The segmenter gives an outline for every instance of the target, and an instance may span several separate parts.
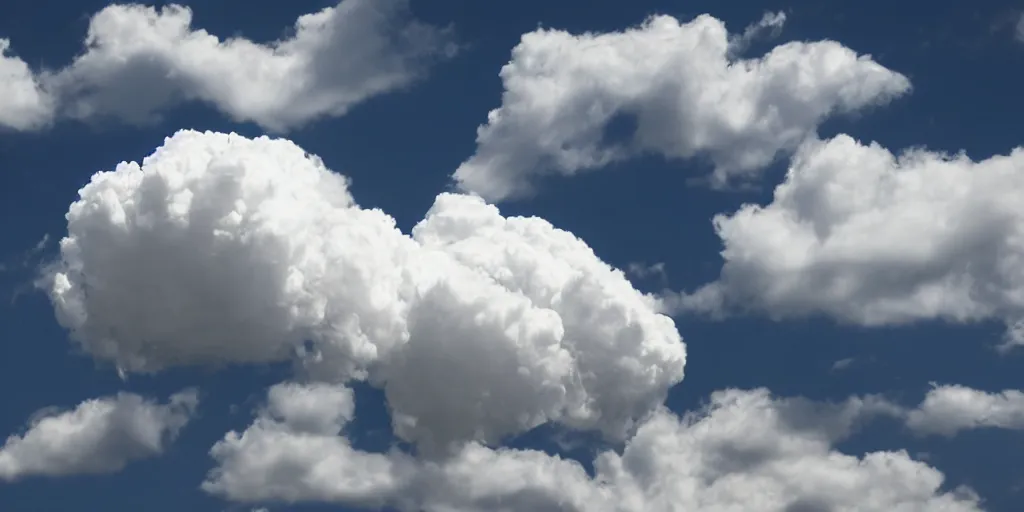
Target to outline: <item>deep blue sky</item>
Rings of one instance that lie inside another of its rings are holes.
[[[880,1],[680,2],[661,0],[585,0],[494,2],[471,0],[414,0],[416,15],[435,24],[452,24],[465,48],[457,58],[435,67],[428,78],[402,91],[373,98],[343,117],[318,121],[287,136],[353,180],[353,193],[362,206],[383,208],[406,230],[419,220],[460,162],[473,153],[476,128],[500,102],[501,84],[497,74],[522,34],[540,26],[595,32],[626,28],[657,12],[685,19],[707,11],[737,31],[769,10],[784,10],[790,17],[778,41],[834,39],[911,78],[913,93],[856,119],[831,120],[822,130],[826,136],[840,131],[896,149],[919,145],[985,158],[1024,142],[1024,44],[1014,42],[1010,26],[1020,4],[1006,0],[911,2]],[[46,234],[52,239],[42,257],[51,257],[65,229],[64,212],[93,173],[146,155],[179,127],[260,134],[258,126],[233,124],[212,109],[192,104],[170,110],[158,126],[60,124],[42,133],[0,133],[0,259],[8,268],[0,274],[0,397],[0,434],[18,432],[33,412],[47,405],[73,406],[83,400],[124,390],[163,396],[193,384],[203,391],[200,415],[164,456],[132,464],[122,473],[98,477],[38,478],[0,487],[0,511],[140,510],[165,511],[232,509],[197,489],[212,463],[206,452],[227,430],[245,428],[264,387],[281,379],[285,370],[232,369],[224,372],[178,371],[121,381],[113,370],[79,354],[56,323],[47,298],[30,287],[40,255],[24,256]],[[1024,388],[1021,351],[1002,356],[992,349],[1001,335],[1001,325],[961,326],[927,324],[895,329],[850,328],[825,320],[776,322],[755,318],[732,318],[724,323],[680,316],[676,322],[689,347],[686,379],[669,396],[672,410],[693,409],[716,388],[764,386],[779,394],[838,400],[853,394],[882,393],[916,404],[932,381],[962,384],[989,391]],[[761,192],[718,192],[687,185],[679,167],[699,164],[648,159],[619,163],[614,170],[547,182],[536,198],[502,204],[503,213],[538,215],[584,239],[606,261],[622,268],[632,262],[665,262],[670,289],[689,289],[718,277],[720,244],[709,219],[749,201],[763,201],[783,174],[782,164],[767,174]],[[928,452],[930,462],[947,474],[950,486],[969,484],[985,497],[991,510],[1016,511],[1024,495],[1024,437],[1009,431],[973,431],[951,438],[916,439],[896,425],[881,424],[861,433],[846,446],[850,451],[905,448],[912,453]],[[20,56],[34,67],[61,67],[79,52],[90,15],[108,3],[96,0],[38,0],[0,5],[0,37],[9,38]],[[194,25],[223,36],[238,34],[260,41],[275,39],[299,15],[329,5],[331,1],[206,0],[185,3],[195,11]],[[361,390],[356,440],[368,446],[384,446],[389,436],[384,408],[364,399]],[[835,360],[856,358],[846,371],[830,371]],[[640,286],[656,291],[663,284],[653,280]]]

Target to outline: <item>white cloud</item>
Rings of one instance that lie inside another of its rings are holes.
[[[831,114],[852,112],[888,101],[910,90],[908,79],[833,41],[791,42],[776,47],[761,58],[742,60],[733,57],[734,46],[769,26],[780,26],[783,19],[771,17],[745,35],[731,38],[722,22],[705,14],[685,24],[669,16],[653,16],[641,26],[621,32],[575,35],[563,31],[542,29],[524,35],[501,72],[504,88],[501,107],[490,112],[487,123],[478,129],[476,153],[459,167],[453,176],[461,187],[493,200],[529,194],[537,177],[554,174],[573,175],[642,153],[656,153],[675,160],[704,155],[716,166],[711,180],[720,185],[734,179],[747,178],[814,133],[818,125]],[[606,131],[625,119],[635,121],[635,133],[608,140]]]
[[[287,140],[251,139],[233,135],[180,132],[140,165],[120,163],[115,171],[97,173],[68,211],[68,235],[60,242],[61,260],[50,289],[59,321],[96,357],[114,361],[126,371],[155,371],[174,364],[286,361],[326,314],[324,300],[305,288],[321,284],[325,255],[316,252],[318,243],[334,243],[340,248],[357,246],[361,257],[382,263],[377,267],[345,269],[348,286],[341,289],[355,299],[348,313],[371,319],[380,316],[384,328],[388,312],[374,309],[369,282],[384,290],[390,270],[386,259],[394,250],[387,246],[396,236],[380,238],[379,233],[387,234],[392,221],[378,212],[354,210],[345,177],[328,172],[321,162]],[[317,240],[332,222],[349,227],[331,240]],[[351,351],[367,350],[353,334]],[[309,268],[292,267],[286,258],[295,258]],[[339,259],[338,268],[352,259]]]
[[[725,510],[946,511],[980,511],[979,500],[968,488],[951,493],[942,491],[943,474],[901,452],[874,452],[858,458],[835,451],[833,444],[849,435],[859,423],[877,415],[899,415],[900,410],[877,398],[853,399],[837,404],[775,398],[765,390],[730,390],[714,393],[707,408],[680,418],[662,409],[649,418],[620,452],[605,452],[596,457],[594,477],[590,477],[579,463],[531,450],[491,449],[471,442],[446,460],[418,461],[400,453],[376,454],[354,451],[341,435],[290,434],[287,422],[268,423],[265,415],[240,436],[232,432],[212,450],[220,465],[204,486],[209,491],[241,502],[279,501],[324,501],[373,506],[389,505],[402,510],[453,511],[584,510],[588,511]],[[242,440],[264,436],[273,431],[276,444],[248,444]],[[368,468],[356,474],[353,467]]]
[[[273,386],[268,393],[268,402],[264,417],[287,424],[292,432],[316,434],[335,435],[354,417],[354,397],[350,389],[344,387],[322,383],[314,383],[302,385],[294,383],[286,383]]]
[[[481,343],[479,318],[463,338],[451,335],[467,327],[438,321],[433,315],[445,315],[445,310],[426,309],[429,333],[438,335],[437,344],[410,344],[408,353],[416,356],[390,364],[386,372],[402,380],[387,388],[389,401],[404,403],[426,415],[436,415],[439,421],[457,421],[449,408],[462,408],[467,401],[488,414],[502,414],[511,424],[522,424],[525,419],[517,416],[528,410],[518,403],[526,396],[543,395],[553,409],[544,415],[560,417],[562,422],[578,428],[600,427],[615,438],[626,435],[631,422],[662,402],[667,389],[682,379],[685,354],[673,322],[667,317],[652,313],[654,304],[634,289],[623,273],[604,264],[583,241],[539,218],[502,217],[497,208],[478,199],[460,195],[441,194],[424,220],[413,229],[413,237],[425,248],[440,251],[546,313],[517,327],[520,337],[550,339],[551,345],[539,345],[527,360],[520,343],[514,351],[496,350],[503,342]],[[425,403],[420,396],[445,381],[444,387],[431,390],[445,398]],[[479,381],[478,389],[467,395],[466,383]],[[418,380],[407,380],[409,376],[429,369],[438,373],[423,373]],[[545,333],[544,321],[561,323]],[[493,304],[473,306],[484,311],[494,308]],[[525,420],[531,424],[540,424],[540,418]]]
[[[84,401],[72,411],[60,412],[45,409],[30,424],[24,434],[10,436],[0,450],[0,480],[13,481],[24,477],[111,473],[119,471],[132,461],[160,455],[190,419],[197,402],[195,391],[186,391],[172,396],[167,404],[157,404],[134,394],[122,393],[115,396]]]
[[[46,283],[59,320],[87,352],[128,372],[154,372],[173,366],[296,361],[305,376],[322,380],[368,379],[386,392],[398,435],[429,452],[467,438],[492,443],[550,420],[619,437],[626,436],[633,422],[661,403],[670,387],[682,379],[686,349],[671,319],[654,312],[655,303],[634,289],[622,273],[602,262],[584,242],[538,218],[503,217],[497,209],[471,196],[443,194],[409,237],[401,233],[387,214],[354,205],[345,179],[289,141],[182,130],[141,163],[121,163],[115,171],[97,173],[68,211],[68,234]]]
[[[64,69],[39,73],[38,81],[61,102],[61,114],[76,118],[115,117],[131,122],[149,122],[174,103],[192,100],[207,102],[236,121],[252,121],[270,130],[283,131],[323,117],[342,116],[353,106],[373,97],[408,85],[423,75],[431,63],[453,52],[448,31],[413,20],[406,0],[345,0],[334,6],[297,18],[292,37],[265,44],[238,37],[223,39],[191,26],[192,12],[186,7],[172,4],[158,9],[137,4],[111,5],[92,16],[83,53]],[[22,61],[4,61],[2,66],[13,66],[19,80],[0,80],[0,88],[4,82],[30,84],[34,81]],[[18,128],[27,129],[41,124],[22,122]]]
[[[957,385],[935,386],[926,396],[925,400],[915,409],[910,411],[907,416],[907,426],[917,432],[924,434],[936,434],[951,436],[962,430],[981,428],[996,428],[1024,430],[1024,393],[1017,390],[1007,390],[997,393],[990,393]]]
[[[714,225],[724,244],[721,279],[691,295],[682,295],[678,308],[708,310],[744,308],[762,311],[776,318],[824,313],[841,321],[870,326],[899,324],[930,319],[964,322],[994,319],[1008,323],[1008,343],[1020,343],[1024,316],[1024,204],[1018,199],[1024,192],[1024,148],[976,162],[963,155],[947,155],[915,148],[897,156],[877,144],[864,145],[843,134],[827,141],[808,142],[797,152],[784,182],[776,188],[773,200],[768,205],[745,205],[733,214],[715,216]]]
[[[1017,22],[1015,26],[1015,33],[1016,39],[1020,42],[1024,43],[1024,13],[1021,13]]]
[[[284,384],[275,386],[268,392],[268,403],[254,423],[242,433],[231,432],[211,449],[211,454],[219,464],[203,484],[203,490],[237,501],[326,501],[351,503],[371,507],[378,506],[395,493],[402,483],[397,474],[401,471],[402,457],[356,451],[340,433],[353,414],[352,392],[344,387],[321,384],[310,385]]]
[[[18,130],[27,130],[40,128],[48,124],[53,113],[53,100],[42,88],[36,77],[25,62],[18,57],[10,54],[10,40],[0,38],[0,128],[5,127]]]

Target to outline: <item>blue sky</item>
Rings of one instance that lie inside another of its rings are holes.
[[[1020,119],[1024,118],[1024,17],[1014,2],[749,2],[583,1],[494,3],[459,1],[188,2],[192,31],[205,30],[221,42],[170,30],[186,11],[42,0],[0,7],[0,38],[10,44],[0,63],[0,327],[0,432],[12,436],[0,452],[0,510],[360,510],[364,508],[447,510],[1015,510],[1024,493],[1024,399],[1014,324],[1024,318],[1024,211],[1016,200],[1024,190]],[[213,236],[200,205],[244,219]],[[136,160],[142,174],[123,166],[103,184],[84,189],[94,174]],[[319,11],[323,25],[295,31],[295,18]],[[152,225],[143,203],[168,217]],[[304,276],[298,292],[282,276]],[[224,438],[245,431],[252,445]],[[141,163],[163,145],[163,158]],[[86,51],[87,32],[101,41]],[[403,414],[420,422],[397,427]]]

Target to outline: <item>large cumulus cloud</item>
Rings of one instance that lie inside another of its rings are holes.
[[[669,388],[682,379],[686,351],[672,320],[655,312],[653,302],[632,288],[623,273],[604,264],[582,241],[538,218],[507,218],[478,198],[443,193],[410,237],[400,232],[387,214],[355,205],[345,180],[288,140],[181,131],[141,163],[122,163],[113,171],[97,173],[68,211],[68,233],[46,281],[58,318],[86,352],[127,372],[152,372],[175,366],[294,361],[301,375],[329,382],[366,378],[386,391],[398,434],[429,453],[469,439],[492,443],[550,420],[620,438],[628,433],[634,420],[660,404]]]
[[[91,18],[83,52],[63,69],[43,71],[34,76],[22,61],[4,57],[0,61],[0,105],[0,123],[20,129],[38,128],[54,113],[53,102],[58,102],[57,114],[83,119],[114,117],[133,122],[148,122],[174,103],[192,100],[208,103],[236,121],[250,121],[272,130],[283,131],[323,117],[344,115],[351,107],[372,97],[404,87],[424,75],[429,65],[453,52],[450,31],[415,21],[410,12],[407,0],[344,0],[335,6],[298,17],[291,37],[264,44],[239,37],[225,39],[193,27],[190,8],[173,4],[158,8],[135,4],[117,4],[106,7]],[[6,40],[0,42],[0,51],[6,50]]]
[[[69,411],[45,410],[37,414],[24,433],[10,436],[0,449],[0,480],[10,481],[32,476],[53,476],[112,473],[122,470],[129,462],[160,455],[190,420],[197,403],[197,393],[190,390],[172,396],[167,404],[159,404],[135,394],[123,393],[114,396],[88,400]]]
[[[211,451],[219,464],[203,486],[208,491],[241,502],[287,501],[300,502],[319,501],[378,507],[386,504],[401,510],[456,511],[493,511],[560,510],[589,511],[748,510],[771,511],[823,510],[846,511],[981,511],[979,500],[969,489],[942,490],[943,474],[901,452],[875,452],[859,457],[839,453],[832,445],[850,435],[860,423],[878,415],[899,415],[901,411],[883,400],[868,397],[834,404],[774,397],[764,389],[747,391],[729,390],[714,393],[705,409],[680,418],[662,409],[649,416],[621,451],[603,452],[595,460],[592,476],[578,462],[530,450],[492,449],[472,442],[443,460],[421,461],[400,453],[356,452],[338,432],[298,433],[290,419],[265,412],[243,434],[231,433]],[[272,410],[275,399],[273,389],[267,410]]]
[[[845,322],[871,326],[900,324],[931,319],[965,322],[997,319],[1007,324],[1007,342],[1018,345],[1022,339],[1024,312],[1024,205],[1019,198],[1024,189],[1024,149],[975,162],[964,154],[951,155],[915,148],[897,155],[877,144],[863,144],[844,134],[828,140],[807,142],[797,153],[786,176],[768,205],[745,205],[734,213],[715,216],[714,225],[724,244],[721,279],[677,301],[679,307],[702,310],[752,309],[780,318],[822,313]]]
[[[742,35],[731,36],[721,20],[703,15],[684,23],[670,16],[654,16],[640,26],[620,32],[572,34],[561,30],[540,29],[524,35],[501,73],[504,89],[501,106],[489,113],[487,123],[478,129],[476,153],[459,167],[453,176],[461,187],[493,200],[531,193],[536,178],[550,174],[573,175],[639,154],[652,153],[675,159],[706,155],[715,166],[712,182],[720,184],[748,176],[771,163],[779,153],[793,149],[832,114],[853,112],[888,101],[910,90],[909,79],[834,41],[792,42],[777,46],[761,58],[741,59],[735,53],[766,28],[779,29],[785,17],[770,15]]]

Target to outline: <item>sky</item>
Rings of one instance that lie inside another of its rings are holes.
[[[215,1],[147,4],[40,0],[0,5],[0,389],[0,511],[763,511],[767,512],[1016,511],[1024,497],[1024,161],[1024,8],[1010,0],[911,2],[520,1],[410,0]]]

